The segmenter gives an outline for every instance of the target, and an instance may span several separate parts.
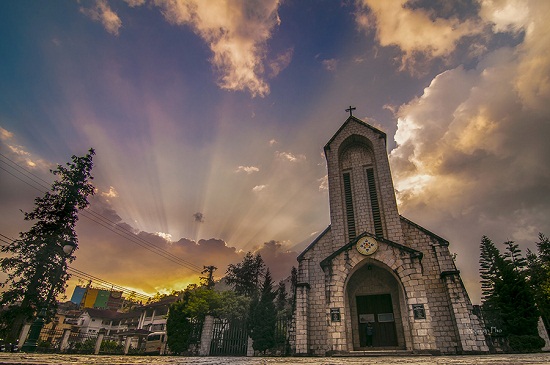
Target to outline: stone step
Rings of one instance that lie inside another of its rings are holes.
[[[391,356],[412,356],[416,354],[412,351],[400,349],[376,348],[366,350],[360,350],[352,351],[344,353],[338,353],[331,356],[338,357],[368,357]],[[422,354],[425,356],[427,354]]]

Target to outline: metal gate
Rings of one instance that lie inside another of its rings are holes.
[[[213,335],[210,348],[210,356],[245,356],[247,352],[248,336],[247,326],[245,321],[234,321],[230,322],[222,319],[215,319],[213,326]]]

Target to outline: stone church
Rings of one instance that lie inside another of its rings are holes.
[[[449,242],[419,225],[399,215],[389,163],[386,144],[386,134],[352,115],[350,106],[350,116],[324,147],[328,170],[330,214],[331,224],[297,257],[299,261],[295,319],[295,354],[312,355],[350,354],[356,351],[392,351],[396,353],[425,353],[440,354],[487,353],[488,349],[478,317],[472,312],[472,305],[448,248]]]

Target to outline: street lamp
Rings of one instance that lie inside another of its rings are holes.
[[[45,318],[47,315],[47,306],[52,299],[54,292],[55,287],[57,283],[60,279],[62,272],[61,267],[58,268],[58,273],[53,282],[47,298],[46,306],[41,308],[36,318],[33,322],[30,327],[29,334],[25,342],[20,350],[24,352],[35,352],[37,348],[39,337],[45,323]],[[63,261],[72,254],[76,247],[75,243],[71,241],[66,241],[63,246],[59,246],[62,250],[64,254]]]

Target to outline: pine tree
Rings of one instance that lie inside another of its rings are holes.
[[[539,242],[536,243],[537,247],[538,255],[529,251],[527,255],[527,268],[528,280],[535,297],[536,304],[548,329],[550,325],[550,240],[543,234],[539,232]]]
[[[250,336],[253,340],[253,348],[257,351],[263,352],[274,347],[275,343],[276,311],[274,301],[276,294],[273,290],[273,283],[269,269],[268,269],[265,275],[261,290],[261,295],[258,301],[253,302],[251,307],[250,326]]]
[[[293,266],[291,270],[291,297],[289,300],[291,304],[291,308],[292,312],[294,312],[296,307],[296,297],[297,291],[298,277],[298,273],[297,269]]]
[[[541,261],[546,265],[550,265],[550,239],[542,233],[539,233],[539,242],[536,243]]]
[[[286,286],[283,280],[281,280],[278,285],[276,300],[277,306],[277,312],[280,313],[284,313],[284,312],[287,307],[288,302],[287,301],[287,297]]]
[[[4,329],[12,324],[12,331],[8,336],[12,338],[17,335],[22,322],[30,319],[39,308],[56,309],[56,296],[65,291],[65,284],[70,275],[66,272],[69,263],[75,259],[74,254],[67,257],[62,248],[68,241],[76,247],[78,242],[75,227],[78,220],[78,212],[88,206],[88,196],[95,194],[91,183],[92,157],[96,153],[91,149],[84,157],[72,156],[72,161],[63,166],[59,165],[52,172],[57,178],[46,195],[35,199],[35,208],[30,212],[24,213],[24,220],[36,222],[27,232],[22,232],[17,240],[1,248],[1,252],[10,255],[0,259],[0,269],[8,274],[5,284],[8,288],[2,295],[0,305],[8,307],[8,311],[3,311],[2,322]],[[11,318],[12,323],[8,323]]]
[[[508,241],[503,244],[506,245],[506,251],[504,255],[505,260],[512,264],[515,271],[521,272],[526,268],[527,262],[525,258],[521,255],[521,251],[518,244],[514,243],[514,241]]]
[[[502,319],[503,331],[506,334],[519,335],[517,336],[530,335],[535,336],[538,334],[537,325],[539,313],[536,307],[533,294],[527,282],[523,273],[517,271],[511,260],[506,262],[500,269],[502,278],[495,286],[495,293],[498,302],[497,306]]]
[[[525,273],[526,261],[522,256],[518,246],[511,241],[505,242],[506,248],[505,254],[501,256],[500,252],[488,237],[483,236],[481,244],[480,267],[480,273],[482,278],[483,310],[486,321],[486,325],[500,329],[502,334],[508,337],[511,347],[515,350],[532,350],[537,348],[540,343],[537,332],[537,325],[539,313],[535,304],[535,299],[527,281]]]
[[[498,279],[498,264],[502,259],[499,251],[495,244],[486,236],[483,236],[480,247],[480,270],[482,294],[482,300],[485,302],[489,300],[493,294],[495,283]]]

